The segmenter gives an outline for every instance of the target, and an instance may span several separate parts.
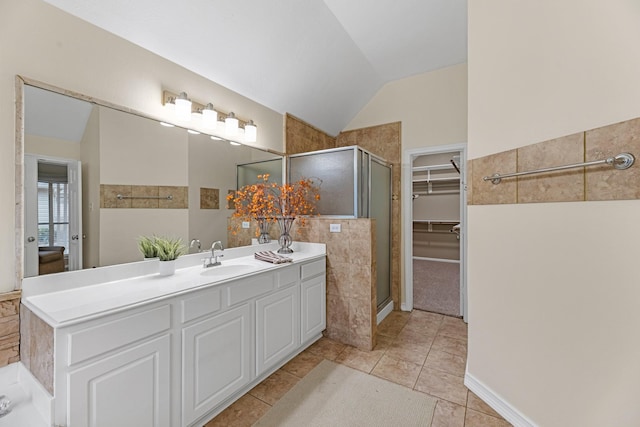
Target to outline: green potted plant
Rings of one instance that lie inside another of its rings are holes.
[[[155,237],[155,241],[154,245],[156,249],[157,255],[160,261],[159,272],[162,275],[170,275],[175,273],[175,260],[184,253],[185,248],[180,238],[175,239],[162,237]]]
[[[145,260],[150,259],[158,259],[157,248],[155,244],[156,238],[155,236],[140,236],[138,240],[138,247],[140,251],[144,255]]]

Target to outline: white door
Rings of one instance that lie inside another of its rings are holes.
[[[37,157],[27,154],[24,158],[24,237],[24,266],[23,271],[24,277],[32,277],[38,275],[38,223],[37,200]]]
[[[76,160],[64,159],[26,154],[24,162],[24,207],[24,277],[38,276],[38,165],[39,161],[67,166],[68,192],[69,231],[68,242],[68,270],[77,270],[82,268],[82,203],[81,162]]]
[[[313,278],[302,281],[301,286],[301,342],[304,343],[313,338],[317,337],[326,327],[326,284],[325,275],[321,275]]]
[[[82,269],[82,246],[83,242],[82,233],[82,204],[81,161],[68,161],[67,166],[69,200],[69,248],[68,269],[69,271]]]
[[[290,287],[256,301],[256,375],[260,375],[285,357],[297,348],[299,344],[299,299],[298,286],[290,286]]]
[[[209,318],[183,329],[182,335],[183,357],[182,363],[183,411],[183,425],[188,425],[204,415],[251,381],[251,342],[250,305],[247,303],[223,313]]]
[[[105,427],[170,427],[170,346],[171,340],[169,334],[160,337],[117,353],[112,356],[98,360],[72,372],[68,375],[69,392],[68,401],[69,409],[68,420],[70,426]]]

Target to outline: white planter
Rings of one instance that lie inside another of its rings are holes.
[[[172,275],[175,273],[176,265],[176,260],[171,260],[173,261],[159,261],[159,274],[162,276],[167,276]]]

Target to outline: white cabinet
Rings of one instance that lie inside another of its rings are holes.
[[[117,426],[122,427],[153,427],[170,426],[170,338],[167,334],[146,342],[97,360],[70,372],[68,376],[69,391],[68,389],[69,407],[68,426],[105,427]]]
[[[256,375],[260,375],[290,354],[299,346],[299,331],[300,327],[299,314],[299,286],[292,286],[256,300]]]
[[[246,303],[240,306],[196,323],[183,329],[182,335],[183,373],[183,425],[188,425],[205,414],[251,381],[251,330],[250,326],[251,312],[250,304]]]
[[[301,343],[304,344],[312,339],[316,339],[326,327],[326,259],[322,259],[301,265]]]
[[[175,295],[129,307],[101,316],[56,328],[51,344],[54,348],[54,424],[69,427],[128,427],[201,426],[321,336],[326,324],[325,259],[316,260],[275,267],[253,275],[204,286]]]
[[[326,288],[325,273],[313,278],[301,281],[301,343],[305,343],[310,340],[316,338],[326,327]]]

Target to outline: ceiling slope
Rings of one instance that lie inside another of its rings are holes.
[[[136,44],[236,92],[281,113],[288,112],[333,135],[341,131],[382,86],[386,82],[452,65],[466,61],[466,0],[378,0],[364,3],[353,0],[278,0],[262,1],[240,0],[191,0],[179,2],[172,0],[109,0],[45,0],[52,5]]]

